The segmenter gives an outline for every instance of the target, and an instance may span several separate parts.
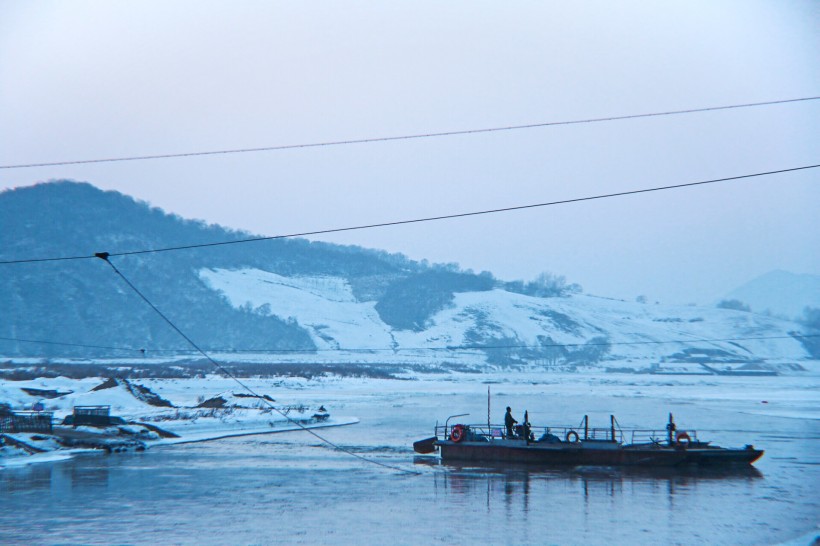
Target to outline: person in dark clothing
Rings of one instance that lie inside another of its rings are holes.
[[[507,438],[514,438],[513,428],[513,424],[519,423],[513,417],[511,413],[511,408],[507,406],[506,413],[504,419],[506,431]]]
[[[528,411],[525,411],[524,417],[524,421],[522,427],[524,437],[528,442],[535,439],[532,438],[531,429],[528,416]]]

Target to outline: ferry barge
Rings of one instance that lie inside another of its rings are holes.
[[[602,466],[646,466],[653,467],[750,465],[765,453],[749,444],[742,448],[724,448],[699,439],[696,430],[678,430],[671,413],[665,430],[636,429],[624,430],[618,424],[614,416],[610,416],[610,427],[590,428],[588,416],[584,416],[579,426],[532,427],[526,422],[515,427],[512,435],[508,435],[504,426],[485,424],[449,424],[450,420],[464,415],[450,416],[444,425],[435,425],[435,436],[413,443],[416,453],[429,454],[439,451],[442,462],[530,463],[543,465]]]

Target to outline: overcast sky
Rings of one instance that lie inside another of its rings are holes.
[[[580,2],[220,2],[0,1],[0,165],[271,146],[573,120],[816,96],[820,95],[820,3],[792,1]],[[128,194],[167,211],[267,236],[529,204],[803,166],[820,163],[820,100],[779,105],[674,116],[429,139],[205,157],[24,169],[0,169],[0,189],[25,186],[52,179],[75,179]],[[464,219],[343,233],[322,240],[390,250],[433,262],[452,262],[508,280],[533,278],[543,270],[564,275],[590,293],[632,299],[639,295],[667,303],[710,302],[750,279],[774,269],[820,275],[820,169],[699,187]]]

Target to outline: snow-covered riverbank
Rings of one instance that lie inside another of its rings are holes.
[[[252,393],[223,384],[226,390],[216,392],[208,379],[177,380],[163,383],[162,395],[156,393],[142,383],[123,380],[41,378],[36,380],[19,382],[0,381],[0,402],[5,416],[4,432],[0,433],[0,468],[63,460],[77,454],[95,450],[110,451],[143,450],[152,447],[204,441],[237,436],[279,433],[356,424],[358,418],[331,416],[323,404],[311,405],[295,401],[277,401],[263,389]],[[111,422],[96,426],[61,426],[66,418],[74,418],[73,411],[76,406],[103,406],[109,413]],[[36,410],[53,416],[54,425],[50,431],[19,432],[12,423],[20,411]]]

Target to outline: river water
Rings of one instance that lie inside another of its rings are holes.
[[[503,405],[512,404],[517,414],[528,408],[534,425],[549,424],[550,419],[579,421],[584,413],[605,427],[612,412],[624,426],[650,424],[662,429],[668,411],[720,445],[738,447],[750,442],[767,450],[752,470],[729,472],[654,472],[600,468],[561,469],[450,467],[412,453],[411,442],[431,435],[434,423],[452,414],[469,412],[475,422],[487,421],[487,386],[477,379],[468,382],[367,380],[308,386],[300,394],[304,399],[323,400],[338,414],[359,416],[361,424],[318,431],[327,439],[366,458],[398,469],[386,468],[349,456],[304,433],[244,437],[151,449],[140,453],[82,455],[69,461],[0,470],[0,543],[8,544],[618,544],[777,544],[811,532],[820,521],[820,421],[799,416],[801,410],[816,411],[813,386],[789,380],[772,389],[766,378],[705,380],[671,385],[603,377],[579,383],[575,377],[571,382],[512,381],[492,385],[496,421],[503,416]],[[793,401],[780,407],[785,417],[768,408],[782,400]],[[773,400],[759,400],[757,388],[768,393]]]

